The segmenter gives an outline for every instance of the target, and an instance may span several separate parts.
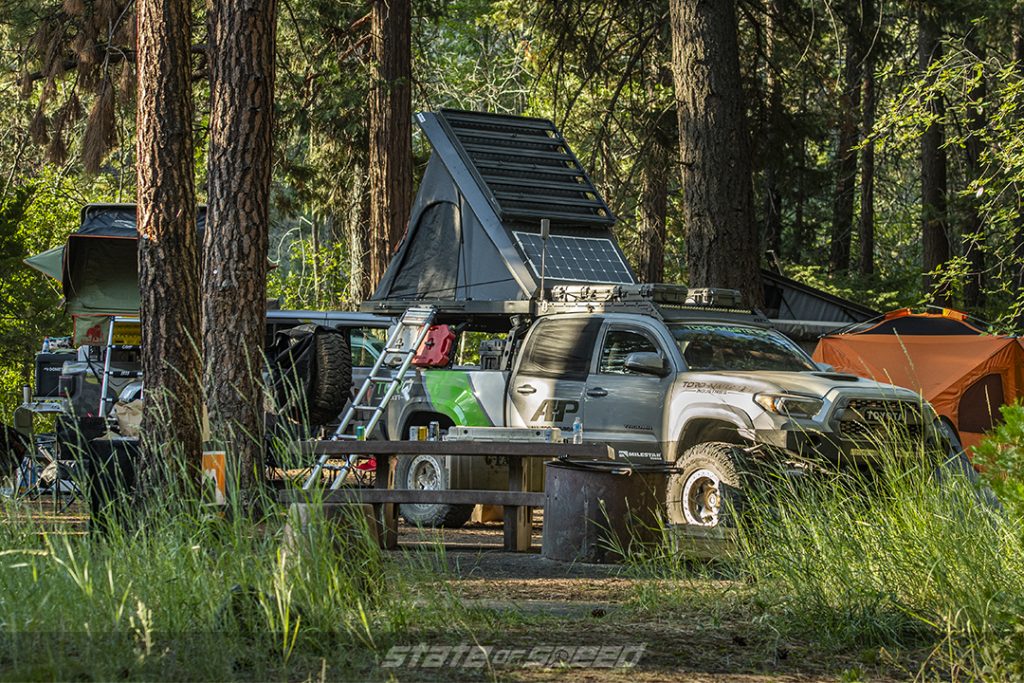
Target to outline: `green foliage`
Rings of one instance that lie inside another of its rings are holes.
[[[757,497],[740,533],[741,566],[764,605],[766,617],[784,632],[805,633],[837,650],[862,648],[894,652],[911,650],[925,653],[922,674],[944,678],[958,671],[985,678],[1008,679],[1022,667],[1019,613],[1014,606],[1024,604],[1024,537],[1019,510],[1011,506],[1006,516],[984,502],[984,494],[962,476],[936,470],[932,458],[901,449],[886,455],[871,475],[850,474],[815,478],[790,485],[780,482],[770,500]]]
[[[1024,511],[1024,406],[1013,404],[999,407],[1003,419],[995,428],[974,450],[974,461],[983,468],[986,479],[999,497],[1009,508],[1019,513]]]
[[[898,280],[884,280],[878,276],[866,276],[846,273],[829,276],[824,266],[791,264],[784,267],[785,276],[840,297],[869,306],[881,312],[917,304],[915,285],[917,280],[916,273],[908,273]]]

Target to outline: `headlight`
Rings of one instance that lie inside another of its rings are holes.
[[[754,401],[766,411],[782,415],[798,417],[814,417],[823,406],[823,400],[815,397],[789,394],[769,394],[759,393],[754,396]]]

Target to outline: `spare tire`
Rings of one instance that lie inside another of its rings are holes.
[[[273,393],[278,413],[298,422],[308,421],[310,426],[324,425],[333,421],[344,408],[350,397],[352,382],[351,353],[347,335],[334,329],[312,324],[307,324],[279,332],[268,355]]]

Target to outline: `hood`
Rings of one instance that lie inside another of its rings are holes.
[[[712,372],[683,372],[678,375],[677,382],[683,389],[699,389],[703,387],[715,392],[761,393],[794,393],[826,398],[832,393],[855,394],[866,394],[888,398],[914,401],[919,400],[919,395],[908,389],[836,372],[813,371],[799,372],[767,371],[716,371]]]

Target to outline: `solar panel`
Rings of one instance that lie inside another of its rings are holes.
[[[605,238],[591,238],[551,235],[547,241],[545,265],[545,277],[551,280],[596,283],[633,284],[634,279],[620,252],[612,240]],[[513,235],[536,276],[540,278],[541,258],[543,241],[538,234],[514,231]]]

